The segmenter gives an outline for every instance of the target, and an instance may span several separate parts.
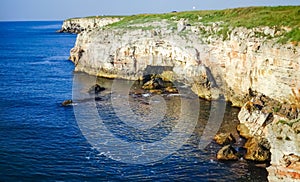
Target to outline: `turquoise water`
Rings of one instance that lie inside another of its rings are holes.
[[[103,155],[88,142],[78,126],[72,107],[61,107],[60,103],[66,99],[72,99],[73,70],[74,66],[68,59],[70,49],[74,46],[76,35],[55,33],[60,27],[63,22],[0,22],[0,181],[110,181],[149,181],[153,180],[164,181],[266,181],[267,171],[263,168],[258,168],[252,163],[243,160],[235,162],[219,162],[215,160],[215,154],[220,147],[213,142],[203,150],[197,149],[202,126],[209,116],[210,103],[206,101],[201,101],[200,118],[196,129],[188,143],[175,153],[162,160],[146,165],[137,165],[118,162]],[[110,95],[103,95],[103,100],[97,103],[98,110],[106,120],[110,129],[119,135],[126,135],[124,128],[118,128],[112,123],[116,118],[111,107],[109,99],[104,99]],[[237,122],[238,109],[227,107],[221,131],[230,131]],[[98,81],[109,87],[111,80],[101,79]],[[175,106],[178,101],[174,98],[167,101]],[[160,135],[148,135],[147,140]],[[132,106],[137,100],[131,99]]]

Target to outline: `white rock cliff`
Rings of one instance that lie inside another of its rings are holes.
[[[235,29],[231,32],[229,40],[222,41],[223,38],[205,37],[199,32],[194,32],[187,30],[179,32],[163,28],[159,30],[125,29],[113,29],[90,31],[85,31],[78,35],[75,47],[71,51],[71,60],[75,63],[77,71],[83,71],[95,75],[107,77],[117,77],[129,79],[140,79],[147,66],[170,66],[177,79],[193,86],[195,92],[206,98],[210,98],[209,94],[203,95],[202,91],[201,80],[208,78],[210,73],[215,80],[218,78],[227,99],[237,106],[242,106],[245,102],[250,89],[276,100],[289,103],[300,104],[300,47],[289,44],[282,45],[277,43],[273,40],[269,40],[265,38],[258,38],[254,36],[255,31],[242,28]]]
[[[252,98],[258,94],[266,97],[274,103],[279,103],[281,108],[285,105],[289,105],[290,113],[294,113],[296,118],[300,116],[300,46],[293,43],[279,44],[274,36],[281,33],[274,28],[266,27],[259,27],[250,29],[242,28],[236,28],[227,33],[228,38],[224,40],[224,35],[215,35],[221,28],[218,23],[190,25],[186,20],[177,21],[177,27],[170,27],[167,22],[152,22],[150,25],[156,28],[150,28],[148,24],[141,24],[126,28],[111,28],[93,29],[93,19],[88,23],[79,19],[75,19],[77,25],[75,27],[81,27],[74,47],[71,51],[70,59],[74,62],[76,71],[82,71],[89,74],[111,78],[121,78],[134,80],[142,79],[144,74],[151,74],[151,67],[165,67],[160,72],[166,75],[168,79],[182,82],[192,87],[193,91],[201,97],[208,99],[213,99],[222,95],[235,106],[243,107],[239,115],[240,121],[250,129],[250,134],[265,137],[270,141],[272,157],[269,181],[293,179],[291,181],[299,181],[300,132],[289,125],[278,125],[277,108],[264,103],[258,103]],[[62,30],[68,31],[74,27],[73,20],[64,23]],[[111,20],[96,24],[103,26],[121,20],[112,18]],[[290,174],[287,178],[275,175],[279,171],[283,174]],[[283,130],[289,139],[285,144],[286,136],[282,135]],[[288,165],[283,165],[283,161],[290,161]],[[289,121],[290,117],[281,116]],[[248,109],[258,107],[259,109]]]

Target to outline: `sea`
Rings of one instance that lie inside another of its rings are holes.
[[[0,22],[0,181],[219,181],[267,181],[267,172],[264,165],[255,163],[241,159],[237,161],[216,161],[216,153],[222,147],[212,141],[204,148],[199,148],[199,141],[210,114],[212,105],[209,101],[199,100],[200,106],[199,118],[195,128],[188,140],[177,149],[169,153],[162,158],[145,163],[133,163],[110,156],[109,148],[103,149],[90,140],[89,130],[84,130],[82,123],[78,123],[78,111],[74,109],[78,103],[65,107],[61,105],[62,101],[74,98],[74,85],[83,85],[94,77],[74,72],[74,64],[68,60],[70,51],[76,40],[76,34],[55,33],[62,26],[63,21],[21,21],[19,22]],[[171,105],[175,111],[170,111],[163,121],[169,126],[159,125],[151,132],[145,132],[146,128],[130,133],[132,130],[124,130],[126,124],[122,123],[120,128],[120,119],[112,106],[112,99],[118,99],[118,95],[112,96],[112,91],[113,80],[101,78],[96,78],[97,82],[108,89],[95,99],[85,100],[85,104],[90,102],[95,105],[99,114],[105,121],[101,124],[106,124],[108,130],[112,130],[115,137],[128,142],[147,140],[146,142],[161,140],[169,134],[172,130],[174,118],[178,117],[178,106],[181,102],[176,95],[164,95],[166,106]],[[235,127],[238,122],[237,117],[239,109],[226,104],[224,117],[218,132],[232,132],[237,140],[237,145],[243,142],[236,133]],[[142,114],[148,112],[150,94],[146,93],[139,95],[132,91],[128,98],[130,107]],[[122,147],[115,143],[114,150],[119,150],[126,155]],[[160,128],[164,128],[164,134],[159,134]],[[127,154],[134,158],[136,153]],[[105,139],[100,137],[99,142]],[[129,82],[124,80],[119,82]]]

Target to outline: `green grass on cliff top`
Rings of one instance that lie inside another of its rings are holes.
[[[163,14],[143,14],[128,16],[124,16],[124,19],[120,21],[113,24],[109,25],[110,28],[125,28],[131,25],[164,20],[162,19],[168,20],[173,22],[182,18],[188,19],[191,24],[194,24],[198,22],[206,23],[215,22],[223,22],[222,26],[227,27],[243,27],[250,28],[262,26],[279,27],[287,27],[293,29],[284,35],[284,41],[300,41],[300,6],[278,6],[276,7],[251,7],[217,10],[190,11],[186,12],[175,12]]]

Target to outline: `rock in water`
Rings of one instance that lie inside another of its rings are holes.
[[[249,139],[248,139],[244,146],[247,150],[247,152],[245,156],[245,159],[249,160],[262,162],[269,161],[270,161],[270,146],[267,140],[263,138],[259,138],[253,137]]]
[[[178,93],[178,90],[174,87],[169,86],[165,88],[165,92],[172,93]]]
[[[98,94],[103,91],[105,90],[105,88],[100,86],[99,84],[96,84],[94,85],[90,88],[88,92],[91,94]]]
[[[219,151],[217,154],[217,159],[220,160],[238,160],[239,158],[237,151],[230,145],[227,145],[225,146],[220,150]]]
[[[161,89],[165,88],[165,84],[163,80],[160,78],[154,78],[156,77],[153,78],[147,82],[142,86],[143,89],[150,90],[157,89]]]
[[[236,141],[232,134],[230,133],[221,133],[217,134],[214,138],[214,139],[216,142],[217,143],[221,145],[226,145],[235,143]]]
[[[66,100],[62,102],[61,105],[63,106],[67,106],[72,105],[73,101],[71,100]]]

